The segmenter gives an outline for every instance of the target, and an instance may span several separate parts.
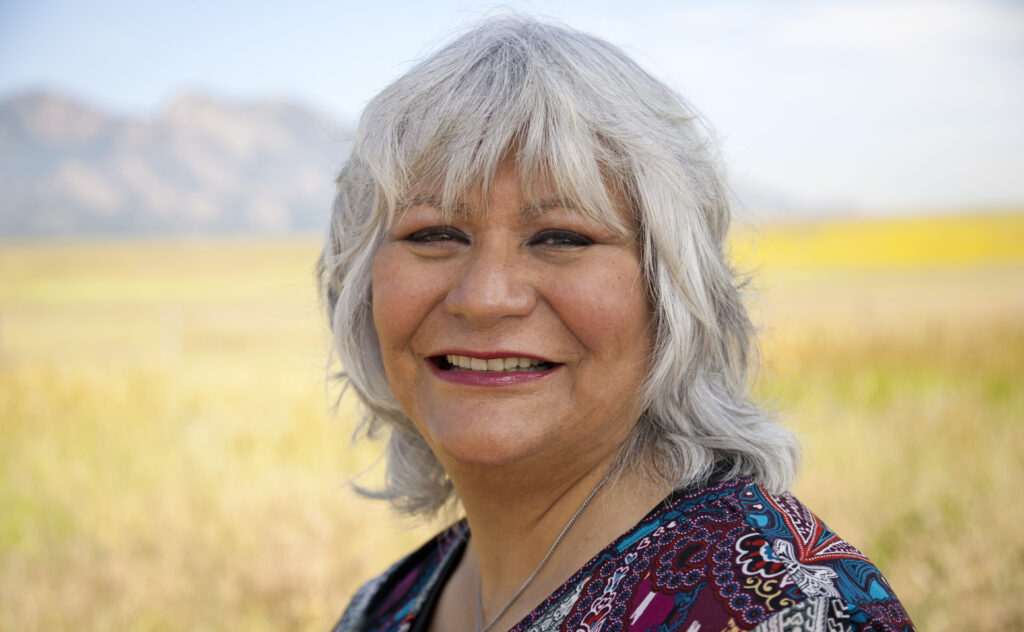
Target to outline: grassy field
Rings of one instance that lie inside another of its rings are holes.
[[[434,526],[412,526],[350,492],[345,483],[374,464],[376,446],[348,447],[354,410],[346,401],[331,415],[332,394],[322,385],[327,341],[311,283],[316,239],[287,241],[155,241],[0,243],[0,630],[328,630],[356,586],[427,535]],[[751,307],[762,328],[762,364],[756,393],[802,437],[806,461],[795,491],[831,525],[880,564],[922,630],[1024,630],[1024,509],[1017,503],[1024,467],[1024,213],[988,216],[770,226],[738,232],[733,246],[740,266],[751,271]]]

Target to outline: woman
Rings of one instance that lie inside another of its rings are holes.
[[[362,116],[352,154],[340,174],[331,230],[321,261],[322,284],[344,377],[366,407],[366,433],[388,432],[387,484],[374,494],[411,515],[427,515],[457,501],[466,516],[357,592],[337,630],[726,630],[911,629],[911,622],[879,571],[853,547],[838,538],[786,491],[798,460],[794,439],[747,400],[745,375],[752,330],[722,251],[730,212],[715,153],[689,105],[610,45],[580,33],[518,17],[485,22],[415,67],[372,100]]]

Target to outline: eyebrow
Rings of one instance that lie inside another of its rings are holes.
[[[520,216],[525,219],[530,219],[538,217],[549,211],[560,208],[571,211],[579,211],[576,207],[566,200],[558,197],[557,199],[541,200],[537,204],[525,205],[520,209]]]
[[[404,210],[417,206],[427,206],[435,208],[439,210],[443,208],[441,200],[437,196],[431,195],[418,195],[406,201],[401,205]],[[462,202],[458,202],[455,209],[456,213],[468,215],[471,211],[468,205]]]
[[[541,200],[535,204],[527,204],[521,207],[519,214],[522,219],[534,219],[552,210],[561,208],[572,211],[578,210],[574,205],[562,198]],[[416,206],[429,206],[442,210],[442,201],[435,195],[419,195],[411,199],[403,205],[406,209]],[[456,214],[468,216],[472,211],[469,205],[463,202],[459,202],[455,209]]]

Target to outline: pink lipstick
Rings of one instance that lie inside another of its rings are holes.
[[[537,381],[545,378],[563,365],[537,357],[520,355],[514,352],[480,352],[450,351],[443,354],[429,357],[427,363],[432,373],[440,379],[448,382],[471,386],[510,386]]]

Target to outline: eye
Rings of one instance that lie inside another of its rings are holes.
[[[406,241],[425,244],[436,243],[457,242],[466,243],[469,241],[467,236],[459,230],[449,226],[433,226],[417,230],[405,238]]]
[[[545,230],[534,236],[529,243],[530,246],[571,247],[584,247],[595,243],[591,238],[576,232],[564,230]]]

